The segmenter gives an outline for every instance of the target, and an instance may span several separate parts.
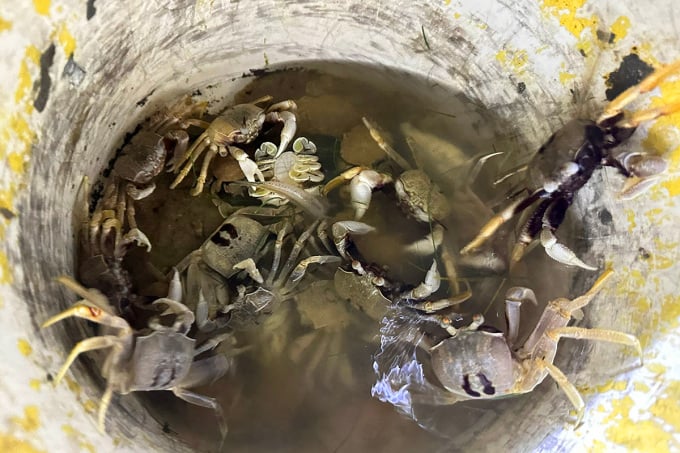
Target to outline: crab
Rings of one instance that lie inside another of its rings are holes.
[[[121,302],[132,297],[129,291],[130,285],[128,276],[122,267],[122,260],[133,243],[151,250],[151,244],[145,234],[138,228],[135,217],[134,202],[150,195],[155,189],[154,178],[164,169],[169,152],[180,152],[187,147],[189,139],[184,121],[187,117],[203,116],[207,103],[194,103],[190,97],[185,97],[170,107],[164,108],[155,113],[143,124],[141,129],[123,149],[113,166],[111,177],[105,186],[103,193],[91,215],[89,202],[90,192],[89,180],[85,175],[78,192],[79,203],[83,208],[79,214],[81,223],[81,233],[79,278],[88,286],[97,287],[105,292],[106,296],[121,310]]]
[[[125,213],[125,203],[116,201],[127,196],[124,189],[121,185],[108,184],[102,198],[90,216],[89,204],[90,188],[89,179],[85,176],[78,191],[77,202],[81,208],[77,210],[81,224],[80,228],[79,263],[78,274],[81,281],[88,286],[97,288],[105,294],[121,314],[135,297],[130,291],[131,285],[128,273],[123,267],[123,260],[129,249],[134,244],[150,249],[151,244],[142,231],[135,227],[123,234],[122,229]]]
[[[189,119],[185,123],[206,129],[184,153],[176,155],[170,165],[170,171],[179,173],[169,187],[173,190],[183,181],[201,155],[207,149],[196,184],[190,193],[195,196],[201,193],[206,182],[208,169],[213,158],[218,155],[222,157],[229,155],[237,161],[247,180],[252,182],[256,180],[264,181],[264,177],[257,165],[238,145],[250,143],[258,137],[265,123],[279,122],[284,124],[280,136],[281,140],[275,158],[284,152],[296,132],[296,118],[293,112],[298,108],[293,100],[282,101],[271,105],[265,109],[259,108],[258,104],[271,101],[272,96],[266,96],[247,104],[238,104],[228,108],[210,123],[196,119]]]
[[[308,240],[318,227],[319,221],[313,222],[297,239],[293,245],[287,258],[280,269],[283,248],[285,240],[292,229],[291,222],[285,221],[279,227],[275,241],[271,267],[264,278],[257,266],[256,259],[248,258],[234,265],[234,269],[245,270],[254,283],[251,287],[241,286],[239,300],[254,307],[255,311],[260,311],[269,306],[277,305],[284,301],[292,298],[296,287],[305,275],[309,266],[315,264],[338,263],[342,259],[335,255],[314,255],[304,258],[298,262],[298,258]]]
[[[131,231],[138,231],[133,203],[149,196],[155,189],[154,178],[162,172],[168,160],[168,155],[172,152],[174,158],[185,150],[189,141],[189,137],[185,129],[190,125],[189,117],[201,117],[205,112],[207,102],[194,103],[188,95],[168,108],[164,108],[153,114],[141,129],[123,149],[121,155],[115,160],[110,181],[105,189],[100,204],[104,206],[101,210],[102,219],[93,216],[93,220],[106,224],[105,230],[111,228],[122,230],[126,219]],[[147,240],[144,245],[150,249],[150,245]]]
[[[264,141],[255,153],[254,158],[266,181],[276,181],[314,191],[317,184],[324,180],[324,175],[316,153],[316,145],[305,137],[299,137],[293,142],[292,151],[286,151],[278,155],[276,144]],[[288,202],[286,197],[261,187],[251,186],[248,191],[251,197],[260,198],[265,205],[279,206]]]
[[[463,400],[490,399],[530,392],[549,375],[555,380],[576,410],[576,427],[580,424],[584,413],[585,403],[576,388],[553,363],[560,338],[570,338],[603,341],[630,346],[642,357],[641,344],[635,336],[618,331],[567,326],[574,312],[586,306],[602,289],[605,283],[614,273],[608,268],[585,294],[572,300],[561,298],[549,302],[535,328],[523,344],[516,344],[519,333],[519,312],[521,304],[528,301],[536,304],[536,298],[532,290],[522,287],[510,288],[506,295],[506,315],[509,331],[505,334],[485,325],[483,316],[477,314],[469,326],[457,329],[444,317],[442,326],[449,332],[449,337],[432,346],[423,341],[430,356],[432,371],[444,390],[425,384],[426,393],[420,393],[416,387],[411,395],[412,401],[428,404],[452,404]],[[389,390],[385,392],[386,379],[395,379],[385,374],[374,388],[381,397],[389,397]],[[421,380],[412,376],[402,376],[408,383],[406,387]],[[395,388],[391,381],[388,386]]]
[[[350,168],[328,182],[323,189],[324,194],[328,194],[333,189],[348,181],[350,182],[350,189],[351,203],[355,210],[355,220],[360,220],[369,208],[373,192],[387,185],[394,185],[399,203],[406,213],[420,222],[440,221],[450,213],[451,208],[446,197],[424,172],[419,169],[413,169],[409,163],[402,157],[382,138],[383,134],[375,123],[364,117],[363,121],[372,136],[387,155],[392,160],[403,170],[396,179],[388,174],[382,173],[370,168],[359,166]]]
[[[680,60],[656,70],[636,85],[626,90],[610,102],[595,121],[587,119],[575,119],[553,134],[526,166],[519,169],[527,174],[524,183],[526,195],[517,199],[492,217],[481,229],[476,237],[460,250],[463,255],[480,247],[507,221],[532,206],[538,203],[521,229],[518,240],[511,255],[511,266],[522,258],[528,245],[538,237],[548,256],[559,262],[589,270],[597,268],[581,261],[571,249],[559,242],[555,234],[579,190],[589,181],[595,170],[608,166],[616,168],[627,179],[620,194],[621,199],[629,199],[638,195],[655,183],[668,166],[666,158],[637,151],[620,150],[616,148],[630,138],[640,124],[680,110],[680,101],[630,114],[622,109],[641,95],[655,89],[660,82],[680,70]]]
[[[154,300],[153,306],[164,306],[168,308],[160,315],[174,315],[175,320],[171,327],[163,325],[157,316],[149,321],[149,329],[135,332],[125,319],[116,316],[107,298],[95,289],[87,289],[69,277],[59,277],[58,281],[83,299],[64,311],[47,320],[41,327],[45,328],[73,315],[104,326],[113,332],[80,341],[72,350],[56,377],[55,384],[60,382],[73,362],[81,353],[100,349],[110,349],[102,366],[102,375],[107,381],[106,389],[102,397],[98,414],[98,426],[101,432],[105,432],[105,418],[113,393],[124,395],[132,392],[166,390],[188,403],[212,409],[217,417],[222,436],[226,436],[227,428],[221,407],[216,399],[193,392],[190,388],[209,383],[223,376],[233,365],[231,359],[222,353],[202,358],[197,358],[216,347],[223,341],[231,338],[230,334],[223,334],[210,338],[200,345],[187,335],[195,321],[194,313],[181,303],[182,288],[178,273],[175,272],[166,298]]]
[[[198,249],[192,252],[179,262],[175,267],[184,275],[187,295],[186,299],[196,304],[192,309],[202,314],[198,322],[199,328],[209,331],[224,327],[229,319],[227,315],[234,306],[231,302],[230,288],[228,284],[229,279],[241,270],[236,265],[261,253],[270,235],[270,230],[259,222],[237,212],[226,218],[223,222]]]

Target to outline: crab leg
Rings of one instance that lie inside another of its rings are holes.
[[[440,275],[437,268],[436,260],[434,260],[426,275],[424,281],[420,283],[417,287],[409,291],[401,297],[407,300],[421,300],[436,292],[440,286]]]
[[[538,305],[535,293],[530,288],[522,287],[511,287],[506,293],[506,298],[505,302],[506,308],[506,319],[508,326],[508,332],[506,336],[509,345],[512,346],[517,339],[519,333],[520,317],[520,307],[523,302],[531,302],[536,306]]]
[[[106,389],[100,401],[100,405],[98,413],[98,428],[101,434],[105,434],[105,425],[106,413],[110,404],[113,392],[113,387],[109,385]]]
[[[468,300],[472,297],[472,293],[469,287],[466,291],[456,295],[457,296],[442,299],[435,301],[428,301],[412,305],[412,308],[422,311],[426,313],[434,313],[443,309],[451,307],[462,303]]]
[[[209,166],[214,157],[217,155],[218,151],[217,147],[211,146],[204,157],[199,175],[197,178],[196,184],[189,193],[193,196],[197,196],[202,192],[207,178],[207,174]]]
[[[561,370],[554,365],[542,359],[538,359],[533,363],[540,369],[545,369],[552,378],[566,395],[574,407],[577,413],[575,427],[579,426],[583,417],[585,409],[585,404],[577,389],[568,379]]]
[[[635,336],[617,331],[602,329],[593,329],[570,326],[548,330],[547,335],[556,342],[563,338],[568,338],[607,342],[626,345],[634,348],[642,360],[642,351],[640,342]]]
[[[312,256],[301,260],[291,273],[284,288],[282,290],[282,294],[289,294],[294,289],[304,276],[309,265],[314,264],[323,264],[340,262],[342,258],[332,255],[321,255],[317,256]]]
[[[295,263],[299,254],[304,246],[306,242],[318,225],[318,221],[315,221],[301,234],[295,243],[283,268],[274,286],[281,286],[288,278],[290,270]]]
[[[616,127],[629,128],[636,128],[642,123],[653,120],[661,116],[664,116],[672,114],[680,110],[680,100],[679,102],[675,102],[665,105],[659,107],[651,108],[636,112],[631,116],[620,121],[616,123]]]
[[[386,154],[390,158],[402,168],[402,170],[410,170],[412,169],[411,165],[388,144],[383,137],[384,135],[377,124],[371,120],[365,117],[361,117],[363,122],[373,139]]]
[[[217,399],[199,394],[183,388],[174,387],[171,390],[175,396],[191,404],[211,409],[214,411],[220,428],[220,432],[224,440],[228,432],[227,424],[223,414],[222,408]]]
[[[503,224],[519,213],[525,210],[546,193],[544,189],[539,189],[526,197],[516,201],[501,211],[489,220],[481,229],[477,236],[461,250],[460,254],[467,254],[483,245]]]
[[[634,100],[639,96],[652,90],[657,87],[660,83],[674,73],[680,71],[680,59],[672,63],[658,69],[653,72],[644,79],[640,83],[629,88],[620,94],[607,105],[598,119],[596,123],[600,124],[609,119],[619,114],[623,108]]]
[[[55,384],[58,384],[62,380],[70,366],[80,354],[88,351],[112,347],[120,343],[120,339],[116,336],[110,335],[104,336],[92,337],[78,342],[71,351],[55,378]],[[43,327],[45,327],[50,324],[46,323]]]
[[[204,132],[182,156],[181,158],[177,160],[177,167],[169,170],[175,172],[182,163],[186,163],[170,186],[170,190],[176,188],[183,180],[187,175],[200,155],[201,155],[206,147],[212,146],[207,132]]]
[[[275,277],[279,267],[283,244],[284,239],[286,235],[290,232],[291,228],[290,222],[285,222],[283,226],[277,234],[277,237],[275,243],[274,255],[271,268],[270,273],[267,278],[266,286],[272,286]]]

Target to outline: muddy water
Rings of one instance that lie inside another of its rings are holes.
[[[223,451],[380,451],[403,452],[419,450],[446,451],[463,447],[478,422],[494,417],[495,410],[511,410],[512,402],[461,403],[452,407],[434,408],[419,422],[445,436],[437,436],[398,414],[392,407],[369,396],[375,377],[372,368],[373,355],[378,351],[380,322],[365,315],[337,295],[332,281],[333,267],[310,272],[303,284],[306,290],[237,334],[239,344],[251,348],[237,356],[234,372],[198,392],[219,398],[231,429]],[[235,96],[234,103],[248,102],[265,95],[273,95],[275,100],[294,99],[298,105],[298,136],[306,136],[316,142],[327,180],[353,165],[385,167],[384,154],[367,133],[360,117],[369,116],[385,130],[385,139],[412,165],[422,168],[441,188],[453,205],[453,213],[441,221],[445,228],[445,240],[454,255],[488,217],[490,207],[498,205],[511,187],[495,187],[490,183],[516,164],[512,159],[513,142],[504,138],[505,129],[492,114],[424,79],[363,66],[327,63],[313,67],[280,71],[259,76]],[[156,192],[138,204],[138,223],[154,243],[151,254],[133,250],[127,261],[139,293],[160,297],[165,289],[157,278],[199,245],[222,220],[208,191],[198,197],[188,196],[191,178],[175,190],[168,190],[169,176],[160,178]],[[547,259],[540,250],[534,250],[510,273],[495,275],[472,269],[458,269],[455,282],[446,276],[438,295],[444,297],[465,281],[472,287],[474,297],[457,308],[462,314],[484,313],[487,323],[503,329],[503,294],[509,286],[523,285],[533,287],[540,301],[568,294],[569,271]],[[403,246],[424,237],[433,225],[407,219],[395,204],[394,194],[389,189],[376,194],[364,221],[376,227],[377,233],[357,239],[357,247],[368,260],[388,267],[391,278],[414,284],[421,281],[433,258],[430,252],[422,256],[404,251]],[[216,450],[219,436],[212,411],[185,404],[168,393],[140,395],[170,436],[176,436],[201,450]],[[331,193],[335,219],[352,218],[346,187]],[[503,149],[506,155],[489,160],[475,180],[469,179],[471,157]],[[503,257],[510,245],[511,227],[493,244],[494,252]],[[527,334],[543,308],[526,307],[523,334]],[[578,249],[577,237],[567,228],[560,229],[561,239]],[[232,101],[218,98],[212,105],[216,110]]]

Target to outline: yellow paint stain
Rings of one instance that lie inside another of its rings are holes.
[[[598,19],[596,15],[585,16],[578,14],[578,10],[584,5],[586,0],[543,0],[541,4],[541,8],[544,13],[557,19],[562,27],[571,33],[577,40],[577,48],[587,54],[591,52],[594,43],[598,42],[596,34],[598,23]],[[590,31],[584,34],[584,30]]]
[[[461,15],[459,12],[455,12],[454,14],[454,18],[457,19],[458,19],[462,16]]]
[[[633,407],[634,403],[630,396],[626,396],[621,399],[617,400],[613,400],[611,403],[612,409],[609,415],[604,419],[603,423],[608,423],[615,420],[627,420],[629,416],[630,409]]]
[[[651,124],[647,138],[643,142],[643,146],[650,151],[667,157],[669,161],[669,174],[677,173],[680,169],[680,111],[676,113],[658,118]],[[652,107],[658,107],[666,105],[670,103],[680,101],[680,80],[676,79],[663,82],[659,86],[660,96],[655,96],[651,98],[650,103]],[[668,192],[671,197],[673,197],[680,194],[680,178],[675,177],[664,180],[661,184]]]
[[[650,269],[655,270],[663,270],[668,269],[674,266],[676,262],[676,259],[657,254],[651,255],[651,262]]]
[[[38,379],[32,379],[29,381],[29,385],[32,389],[36,391],[40,391],[42,384],[42,382]]]
[[[25,54],[26,58],[34,64],[39,65],[41,55],[41,51],[34,45],[30,45],[26,47]]]
[[[92,444],[83,440],[82,439],[82,434],[77,430],[68,424],[63,424],[61,427],[62,431],[69,437],[74,439],[82,449],[89,451],[91,453],[95,453],[96,450]]]
[[[0,32],[6,31],[11,29],[12,27],[12,22],[4,19],[5,18],[0,17]]]
[[[89,413],[93,413],[97,411],[98,407],[98,405],[94,400],[88,399],[82,404],[85,411]]]
[[[606,445],[601,441],[597,439],[593,441],[593,443],[588,450],[589,453],[605,453],[607,450]]]
[[[564,85],[571,80],[572,80],[576,77],[575,74],[570,73],[565,71],[560,71],[559,75],[559,79],[562,84]]]
[[[659,219],[657,219],[660,215],[664,213],[664,209],[660,208],[652,208],[654,209],[647,210],[644,214],[650,223],[657,223]]]
[[[630,19],[626,16],[619,16],[610,28],[610,32],[614,34],[614,41],[615,43],[619,41],[627,36],[630,25]]]
[[[644,287],[647,283],[647,275],[638,269],[631,269],[627,272],[626,279],[627,286],[622,286],[618,288],[623,290],[623,294],[627,294],[629,291],[631,286],[638,288]]]
[[[631,232],[636,228],[637,224],[636,225],[635,211],[631,209],[626,209],[625,212],[628,223],[628,231]]]
[[[653,240],[655,247],[656,250],[663,251],[674,251],[680,244],[679,242],[666,242],[662,241],[659,237],[654,237]]]
[[[0,451],[4,452],[21,453],[45,453],[45,450],[40,450],[35,447],[29,442],[15,437],[11,435],[0,433]]]
[[[27,357],[28,356],[33,352],[32,348],[30,344],[27,340],[23,339],[19,339],[17,343],[18,349],[21,354]]]
[[[650,387],[645,383],[643,382],[637,381],[633,383],[633,387],[635,391],[644,393],[648,393],[650,391]]]
[[[7,256],[0,250],[0,284],[11,284],[13,281],[13,275],[11,272]],[[3,205],[0,197],[0,207],[3,207]]]
[[[81,391],[81,387],[76,381],[71,378],[67,376],[63,378],[65,382],[66,382],[67,386],[72,392],[77,394],[78,395],[79,395]]]
[[[661,419],[673,427],[676,432],[680,432],[680,406],[678,403],[680,400],[680,381],[672,381],[664,391],[661,398],[658,398],[654,404],[650,408],[650,412],[656,417]]]
[[[24,408],[24,417],[12,417],[11,422],[19,427],[23,430],[27,432],[34,432],[41,426],[40,422],[39,411],[38,407],[33,405],[29,405]]]
[[[646,365],[646,368],[650,370],[653,374],[661,375],[665,373],[667,369],[665,366],[658,363],[651,363]]]
[[[526,50],[513,50],[501,49],[495,56],[496,60],[500,63],[503,68],[513,70],[518,75],[525,73],[525,68],[529,61],[529,57]]]
[[[7,157],[7,161],[11,170],[15,173],[24,173],[24,154],[20,153],[12,152]]]
[[[61,23],[58,28],[56,37],[64,52],[68,56],[72,55],[76,47],[76,41],[75,39],[68,29],[65,23]]]
[[[669,443],[672,439],[671,434],[667,433],[659,424],[651,420],[636,422],[627,419],[621,421],[617,425],[609,427],[606,431],[606,435],[608,440],[625,448],[629,451],[641,451],[661,453],[670,451],[669,447]]]
[[[34,7],[37,13],[41,15],[48,15],[49,13],[50,6],[51,2],[51,0],[33,0]]]
[[[29,69],[26,61],[22,61],[19,67],[18,82],[14,100],[18,104],[25,97],[32,85],[32,81]]]
[[[608,392],[613,390],[621,392],[621,391],[625,391],[628,385],[627,381],[617,381],[611,380],[603,384],[596,387],[596,391],[599,393],[603,393]]]
[[[444,0],[444,4],[448,6],[449,4],[450,6],[451,1],[452,0]]]
[[[680,298],[676,295],[666,295],[663,302],[662,307],[662,318],[665,325],[666,329],[675,329],[678,327],[680,318]]]

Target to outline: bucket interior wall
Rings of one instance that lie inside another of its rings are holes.
[[[593,118],[606,104],[607,76],[616,71],[635,79],[635,68],[624,62],[641,61],[654,66],[676,60],[678,31],[668,15],[670,0],[642,6],[632,1],[580,5],[576,2],[479,2],[475,5],[452,2],[347,2],[293,1],[120,3],[114,4],[57,0],[0,7],[0,74],[4,95],[0,103],[0,131],[4,132],[0,173],[0,322],[4,332],[1,345],[6,357],[0,381],[0,446],[24,445],[37,451],[65,451],[74,446],[102,451],[154,449],[189,449],[166,433],[133,395],[114,399],[108,414],[108,433],[97,433],[95,412],[105,384],[90,360],[76,360],[64,384],[54,388],[49,382],[75,342],[92,334],[85,323],[73,321],[42,331],[40,323],[75,300],[53,280],[61,274],[74,274],[78,192],[83,175],[96,182],[128,132],[162,104],[198,89],[217,106],[228,106],[234,94],[260,70],[314,65],[323,60],[370,66],[378,84],[410,72],[431,82],[432,92],[423,94],[446,104],[446,93],[465,97],[493,115],[493,142],[507,146],[517,163],[523,162],[559,127],[578,114]],[[612,170],[599,171],[580,193],[572,209],[583,227],[584,260],[615,269],[615,283],[590,305],[579,325],[615,329],[638,335],[643,345],[645,364],[640,368],[634,353],[623,347],[564,339],[555,362],[583,393],[587,406],[584,424],[577,432],[564,428],[569,402],[553,382],[544,382],[531,395],[494,402],[490,416],[449,443],[452,448],[503,448],[512,451],[602,446],[640,448],[651,441],[665,449],[678,444],[680,412],[670,401],[677,397],[680,367],[673,352],[678,343],[678,254],[680,209],[676,205],[680,120],[676,114],[642,127],[625,146],[667,156],[672,166],[646,194],[624,203],[616,198],[624,180]],[[680,92],[677,80],[664,83],[640,105],[658,104]],[[594,280],[594,275],[577,271],[568,286],[575,295]],[[635,422],[646,428],[635,439],[626,433]]]

